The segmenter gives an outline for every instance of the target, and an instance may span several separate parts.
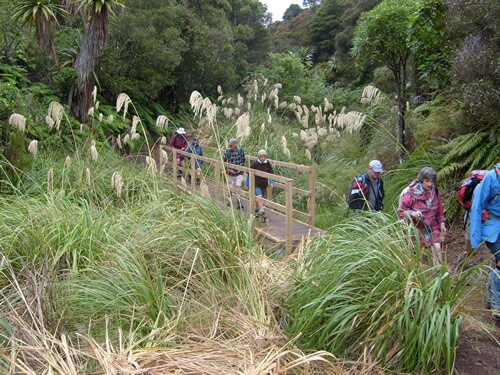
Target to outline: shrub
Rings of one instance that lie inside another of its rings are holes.
[[[407,372],[441,370],[444,363],[447,373],[451,372],[462,318],[455,309],[467,287],[466,282],[471,272],[457,277],[450,275],[444,267],[427,269],[422,263],[422,249],[413,247],[406,234],[414,230],[379,213],[358,218],[354,221],[337,225],[331,229],[331,235],[315,241],[298,260],[291,278],[286,300],[290,336],[300,335],[299,344],[310,349],[319,348],[330,351],[335,355],[344,356],[355,360],[362,356],[368,356],[397,372]]]

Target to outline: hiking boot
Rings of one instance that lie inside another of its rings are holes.
[[[496,325],[500,327],[500,310],[494,310],[492,313],[492,317],[495,322]]]

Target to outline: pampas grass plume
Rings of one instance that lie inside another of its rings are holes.
[[[28,146],[28,150],[32,155],[36,156],[38,152],[38,140],[32,140]]]
[[[123,176],[118,172],[114,172],[112,176],[111,183],[112,186],[115,190],[116,194],[119,199],[121,198],[123,184],[124,184],[123,180]]]
[[[70,156],[68,155],[65,160],[64,165],[65,168],[70,168],[72,164],[72,160]]]
[[[91,172],[89,168],[86,168],[85,173],[85,178],[86,184],[90,186],[92,182],[91,176]]]
[[[95,141],[92,141],[92,144],[90,148],[90,156],[92,161],[96,161],[98,158],[98,153],[95,145]]]
[[[48,115],[45,117],[45,121],[49,129],[52,129],[55,123],[53,119],[49,116]]]
[[[25,131],[26,123],[26,119],[23,115],[15,113],[9,117],[9,124],[14,126],[22,133],[26,132]]]

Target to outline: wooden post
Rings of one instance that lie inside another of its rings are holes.
[[[193,192],[195,191],[196,183],[196,162],[195,153],[192,153],[190,158],[191,170],[191,188]]]
[[[177,162],[177,150],[174,148],[172,148],[173,166],[173,175],[174,183],[176,183],[177,175],[177,171],[178,167]]]
[[[310,194],[308,198],[308,207],[309,221],[309,225],[314,226],[315,222],[315,185],[316,165],[312,165],[309,174],[309,188]]]
[[[214,171],[215,191],[215,199],[220,201],[221,199],[221,192],[222,188],[221,183],[221,176],[220,163],[221,162],[217,161],[214,166]]]
[[[286,181],[285,185],[286,207],[285,221],[286,235],[286,254],[290,254],[292,250],[292,245],[293,223],[293,205],[292,184],[292,180]]]
[[[251,215],[254,209],[255,205],[255,173],[253,169],[250,169],[249,172],[249,188],[248,186],[249,192],[249,198],[248,211],[249,215]]]

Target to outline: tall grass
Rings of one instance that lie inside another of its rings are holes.
[[[405,233],[414,230],[379,213],[362,217],[333,227],[329,236],[315,242],[297,261],[287,299],[289,332],[293,336],[301,334],[299,343],[311,349],[323,349],[339,356],[357,359],[366,354],[386,368],[407,372],[440,370],[444,367],[449,374],[452,370],[461,321],[457,308],[466,288],[466,283],[471,273],[453,276],[445,269],[427,268],[423,265],[421,248],[413,248]]]

